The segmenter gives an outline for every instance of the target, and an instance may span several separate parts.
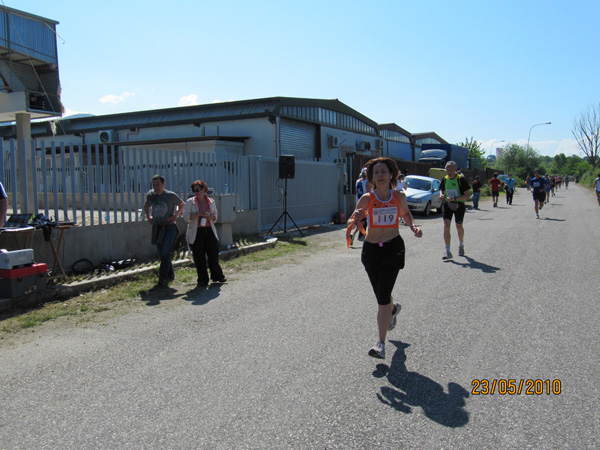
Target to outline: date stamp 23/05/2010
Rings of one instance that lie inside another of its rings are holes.
[[[471,383],[472,386],[471,395],[492,395],[496,394],[503,395],[557,395],[561,394],[562,384],[559,379],[550,380],[534,379],[474,379]]]

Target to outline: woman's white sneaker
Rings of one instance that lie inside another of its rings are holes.
[[[378,340],[376,344],[368,352],[369,356],[379,359],[385,359],[385,345],[383,341],[379,340]]]

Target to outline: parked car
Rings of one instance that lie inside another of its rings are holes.
[[[509,177],[505,174],[499,174],[497,177],[501,182],[503,186],[504,184]]]
[[[422,213],[428,217],[434,207],[440,213],[442,206],[442,201],[439,197],[441,181],[435,178],[415,175],[410,175],[404,178],[407,186],[405,191],[409,210]]]

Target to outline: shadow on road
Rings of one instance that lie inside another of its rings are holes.
[[[384,364],[379,364],[373,374],[377,378],[387,377],[389,381],[396,389],[386,386],[381,387],[381,394],[377,394],[378,399],[383,403],[392,407],[399,411],[407,414],[412,413],[412,407],[421,407],[426,417],[444,426],[455,428],[465,426],[469,421],[469,415],[465,408],[465,399],[469,397],[469,392],[455,382],[448,383],[448,393],[444,392],[442,385],[427,377],[418,373],[408,371],[405,363],[407,358],[405,349],[411,345],[398,341],[388,341],[397,347],[392,359],[390,367]]]
[[[485,273],[495,273],[500,270],[500,268],[483,263],[477,261],[472,258],[467,256],[463,257],[467,260],[467,263],[463,263],[455,260],[446,260],[445,263],[450,263],[461,266],[465,268],[478,269]]]
[[[145,302],[147,306],[156,306],[164,301],[182,298],[194,305],[203,305],[220,296],[221,287],[221,283],[212,283],[207,286],[195,286],[186,293],[184,294],[172,287],[164,287],[156,286],[150,289],[140,292],[141,299]]]
[[[155,306],[161,303],[162,300],[170,300],[174,299],[178,297],[176,289],[169,287],[162,287],[157,285],[150,289],[144,291],[140,291],[140,295],[142,300],[149,306]]]
[[[204,305],[218,297],[220,295],[221,285],[219,284],[211,284],[209,287],[205,286],[198,286],[191,290],[187,292],[183,299],[187,301],[191,302],[192,305]]]

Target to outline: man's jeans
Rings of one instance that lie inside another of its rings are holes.
[[[480,192],[475,192],[472,194],[473,204],[475,209],[478,209],[480,196]]]
[[[156,245],[160,258],[159,283],[166,284],[174,279],[174,271],[172,263],[172,253],[175,240],[178,234],[178,227],[174,224],[165,226],[165,229],[161,244]]]
[[[513,196],[514,192],[514,189],[506,188],[506,199],[508,204],[512,205]]]

